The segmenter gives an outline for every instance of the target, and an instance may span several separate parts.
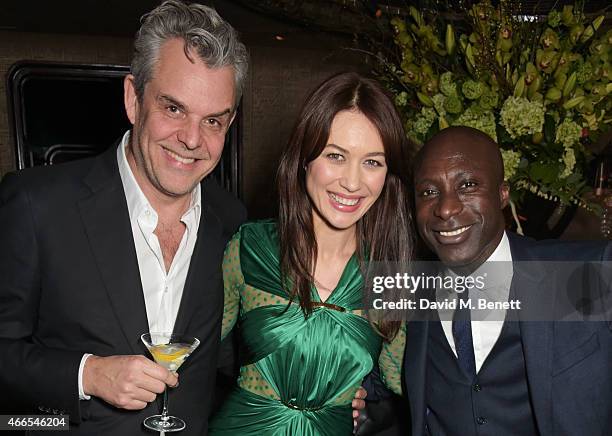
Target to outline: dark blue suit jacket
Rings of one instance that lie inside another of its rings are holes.
[[[519,310],[519,322],[529,389],[538,429],[542,436],[563,435],[575,435],[604,436],[612,433],[612,322],[607,311],[607,321],[593,322],[541,321],[524,320]],[[427,343],[429,325],[433,320],[407,323],[407,338],[404,362],[405,393],[408,398],[412,420],[411,426],[413,435],[426,435]],[[508,233],[513,261],[539,261],[543,260],[560,261],[589,261],[612,260],[612,244],[603,243],[547,241],[540,242]],[[512,287],[524,305],[532,303],[550,307],[556,313],[561,306],[568,304],[567,298],[555,290],[549,273],[539,267],[539,273],[522,269],[520,264],[515,264]],[[597,301],[610,310],[610,283],[604,283]]]

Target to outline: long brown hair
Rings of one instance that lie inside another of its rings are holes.
[[[357,110],[367,117],[376,127],[382,139],[387,167],[386,180],[380,196],[368,211],[356,224],[357,252],[360,259],[366,258],[370,261],[408,262],[413,259],[414,236],[408,184],[410,180],[408,156],[408,143],[402,127],[402,122],[389,96],[378,82],[355,73],[340,73],[323,82],[308,98],[293,129],[290,139],[282,155],[277,175],[279,198],[278,228],[280,248],[280,264],[284,285],[291,288],[291,299],[297,298],[306,317],[312,312],[311,285],[313,281],[313,267],[317,254],[317,245],[314,232],[312,214],[312,204],[306,189],[306,166],[320,155],[328,140],[333,119],[340,112],[346,110]],[[389,341],[398,330],[400,323],[387,321],[377,324],[378,331]]]

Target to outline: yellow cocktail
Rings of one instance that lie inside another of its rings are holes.
[[[187,358],[198,346],[200,342],[197,338],[169,333],[148,333],[141,335],[141,339],[157,363],[170,371],[177,371]],[[168,415],[167,387],[164,391],[164,397],[162,414],[151,416],[145,419],[143,423],[147,428],[157,431],[170,432],[183,430],[186,426],[185,422],[179,418]]]
[[[171,371],[176,371],[182,364],[189,355],[192,349],[190,344],[182,343],[173,343],[171,344],[166,344],[154,345],[149,348],[149,350],[156,362]]]

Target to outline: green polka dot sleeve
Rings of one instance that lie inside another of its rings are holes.
[[[239,232],[229,242],[224,253],[223,266],[224,294],[224,310],[222,324],[221,339],[225,338],[230,332],[236,323],[239,313],[240,291],[244,284],[244,278],[241,271],[240,265],[239,250],[240,243]]]
[[[401,378],[404,352],[406,341],[406,326],[403,322],[400,330],[391,342],[384,342],[382,348],[379,358],[379,363],[382,379],[389,389],[399,395],[402,395],[402,387]]]
[[[241,288],[241,303],[242,305],[241,310],[245,313],[257,308],[273,305],[281,305],[286,306],[289,302],[289,300],[277,296],[260,290],[245,283]]]

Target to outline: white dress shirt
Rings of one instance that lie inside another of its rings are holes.
[[[192,193],[190,206],[180,219],[187,226],[168,272],[166,269],[160,243],[154,232],[158,222],[158,215],[145,196],[137,182],[127,161],[126,150],[131,132],[127,131],[124,136],[117,150],[118,167],[126,199],[140,274],[150,332],[172,332],[174,326],[190,264],[191,257],[197,238],[201,212],[201,189],[198,183]],[[78,378],[80,399],[90,399],[84,393],[82,383],[82,373],[85,361],[90,354],[85,354],[81,361]]]
[[[475,320],[474,318],[484,318],[481,310],[477,317],[472,315],[471,327],[477,373],[479,371],[500,336],[504,321],[505,311],[501,310],[494,310],[482,320]],[[504,262],[500,268],[495,268],[495,277],[487,276],[484,292],[490,301],[508,301],[512,277],[512,259],[509,242],[505,232],[500,242],[494,251],[485,263],[492,262]],[[456,348],[452,331],[452,318],[447,311],[439,310],[443,330],[452,351],[457,356]],[[457,293],[450,289],[451,295],[443,291],[438,290],[436,295],[437,301],[442,301],[446,298],[457,298]],[[478,270],[471,275],[474,276],[480,275]],[[482,267],[478,269],[490,271],[491,269]],[[474,308],[471,313],[474,314]]]

